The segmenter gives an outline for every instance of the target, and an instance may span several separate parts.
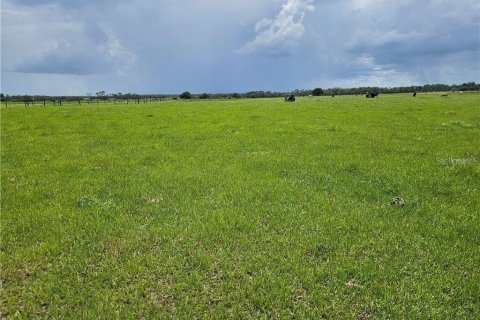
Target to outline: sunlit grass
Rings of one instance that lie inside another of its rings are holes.
[[[326,318],[432,318],[480,318],[480,95],[476,93],[459,95],[384,95],[377,99],[351,96],[300,98],[294,103],[284,103],[281,98],[210,101],[173,101],[143,104],[93,105],[25,108],[21,105],[2,107],[1,130],[2,187],[1,220],[2,301],[0,310],[4,317],[103,318]],[[402,207],[390,204],[398,196],[405,202]]]

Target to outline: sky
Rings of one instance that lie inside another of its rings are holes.
[[[369,86],[393,87],[437,83],[453,84],[472,81],[480,82],[480,0],[293,0],[144,0],[1,0],[1,92],[11,94],[82,95],[101,91],[112,93],[178,93],[187,90],[194,93],[242,92],[255,90],[284,91],[299,89]]]

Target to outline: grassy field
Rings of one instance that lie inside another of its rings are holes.
[[[448,95],[384,95],[377,99],[351,96],[301,98],[295,103],[285,103],[280,99],[255,99],[212,101],[175,101],[141,104],[40,107],[3,106],[1,112],[1,314],[6,318],[136,318],[341,319],[472,319],[480,317],[480,93]],[[390,205],[393,197],[401,197],[406,204],[402,207]]]

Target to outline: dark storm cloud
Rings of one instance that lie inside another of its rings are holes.
[[[84,75],[100,73],[105,73],[109,71],[107,68],[92,57],[80,56],[74,56],[74,55],[66,57],[55,54],[49,54],[39,61],[32,63],[28,63],[16,69],[15,71],[22,73],[68,74],[77,75]]]
[[[411,60],[416,60],[423,57],[427,59],[433,57],[440,57],[465,52],[478,52],[480,48],[480,40],[479,33],[480,27],[479,20],[463,20],[463,17],[457,15],[456,19],[449,17],[430,18],[430,22],[436,22],[434,28],[424,28],[419,24],[411,23],[407,26],[402,26],[402,22],[392,23],[382,30],[371,32],[370,36],[367,34],[362,38],[355,39],[352,45],[347,48],[349,53],[358,54],[369,54],[375,57],[379,63],[385,64],[392,63],[407,63]]]

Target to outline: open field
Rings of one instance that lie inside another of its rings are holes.
[[[3,106],[1,112],[1,255],[2,269],[1,314],[9,318],[197,318],[282,319],[286,318],[339,319],[397,318],[480,319],[480,93],[448,95],[384,95],[377,99],[351,96],[301,98],[295,103],[285,103],[280,99],[253,99],[208,101],[175,101],[141,104],[40,107]],[[406,202],[403,207],[391,206],[390,200],[399,196]]]

